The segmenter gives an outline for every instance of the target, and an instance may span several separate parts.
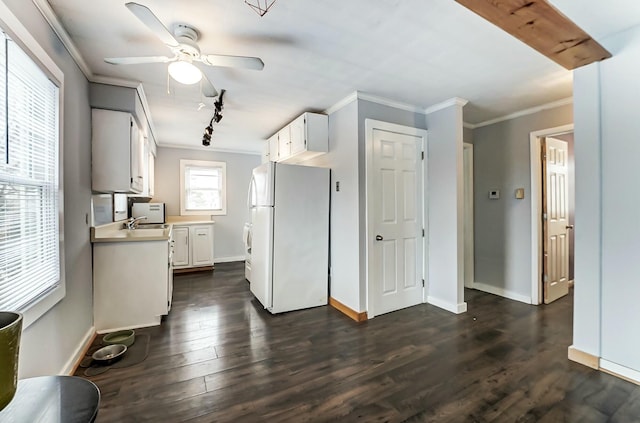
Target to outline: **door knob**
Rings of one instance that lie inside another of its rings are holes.
[[[574,229],[574,225],[566,225],[566,229],[570,229],[572,230]]]
[[[383,239],[384,238],[380,235],[376,235],[376,238],[375,236],[376,241],[382,241]]]

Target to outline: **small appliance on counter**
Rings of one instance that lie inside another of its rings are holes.
[[[132,217],[135,218],[143,216],[146,216],[146,218],[140,222],[141,224],[154,223],[165,223],[165,203],[133,203],[132,208]]]

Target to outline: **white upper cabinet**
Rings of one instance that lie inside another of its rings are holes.
[[[273,161],[295,164],[302,162],[324,153],[328,152],[328,118],[326,115],[308,112],[303,114],[296,119],[269,139],[270,151],[270,160]],[[278,139],[277,140],[278,153],[274,155],[274,138]]]
[[[99,109],[92,109],[92,190],[96,192],[133,193],[138,194],[142,192],[144,183],[143,170],[144,166],[143,159],[143,141],[136,122],[131,113]]]
[[[277,132],[278,138],[278,153],[279,161],[281,161],[285,158],[289,157],[291,152],[290,144],[291,142],[290,129],[288,125]]]
[[[277,133],[272,136],[272,137],[268,139],[269,151],[269,160],[272,161],[278,161],[279,155],[279,146],[278,133]]]

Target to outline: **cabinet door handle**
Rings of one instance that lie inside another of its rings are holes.
[[[383,239],[384,238],[380,235],[376,235],[376,238],[375,236],[376,241],[382,241]]]

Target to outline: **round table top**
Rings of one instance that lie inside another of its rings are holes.
[[[19,380],[15,396],[6,408],[0,412],[0,422],[5,423],[42,422],[53,423],[57,422],[72,423],[84,423],[93,422],[97,416],[100,399],[100,391],[94,383],[82,378],[71,376],[45,376]]]

